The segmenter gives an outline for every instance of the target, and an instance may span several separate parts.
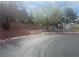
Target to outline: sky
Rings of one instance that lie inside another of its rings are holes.
[[[25,8],[26,6],[26,9],[29,13],[33,11],[38,10],[45,8],[49,8],[53,7],[60,8],[70,7],[71,8],[79,15],[79,1],[25,1],[24,3],[23,1]]]

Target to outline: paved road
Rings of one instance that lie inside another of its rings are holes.
[[[3,43],[0,47],[0,57],[73,57],[78,56],[79,58],[79,35],[30,35],[30,36],[18,38],[15,40],[4,43],[6,44]]]

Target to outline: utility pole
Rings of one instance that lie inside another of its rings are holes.
[[[49,31],[49,27],[48,16],[47,17],[47,31]]]

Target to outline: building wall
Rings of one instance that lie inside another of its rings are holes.
[[[73,32],[79,32],[79,24],[64,24],[63,26],[64,32],[70,32],[68,31]]]
[[[79,24],[75,24],[71,25],[71,27],[71,29],[72,27],[71,32],[79,32]]]
[[[71,24],[70,23],[68,24],[63,24],[63,28],[64,32],[69,32],[71,28]]]

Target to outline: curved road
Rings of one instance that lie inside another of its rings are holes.
[[[0,57],[74,57],[78,56],[79,58],[79,35],[41,35],[37,34],[39,35],[33,35],[27,36],[16,38],[16,40],[13,40],[5,43],[1,43],[2,45],[0,47]]]

